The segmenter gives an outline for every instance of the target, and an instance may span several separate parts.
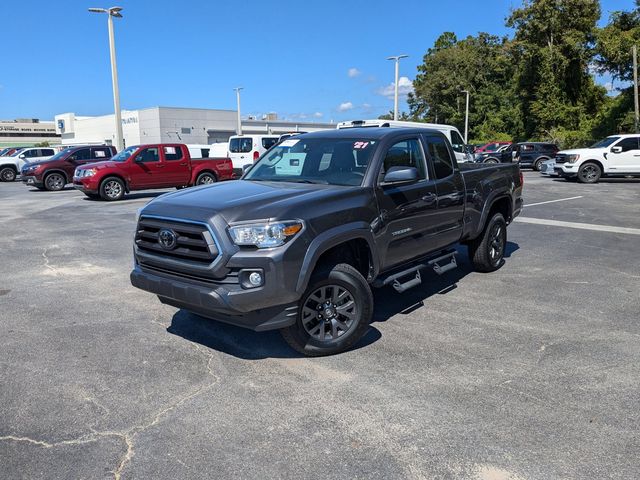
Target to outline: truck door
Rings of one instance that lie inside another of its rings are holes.
[[[159,147],[155,146],[141,149],[137,153],[134,158],[129,160],[127,164],[129,170],[130,186],[132,190],[137,190],[161,186],[163,181],[162,178],[164,166],[160,161]]]
[[[452,155],[445,139],[442,135],[424,135],[432,175],[435,181],[437,196],[437,214],[434,218],[434,226],[436,239],[433,243],[440,249],[459,241],[462,235],[464,210],[465,192],[464,180],[452,159]]]
[[[607,172],[612,174],[619,173],[640,173],[640,152],[639,137],[628,137],[622,139],[611,147],[611,152],[607,154],[608,166]]]
[[[168,145],[162,147],[162,156],[161,160],[164,164],[162,175],[162,179],[165,186],[172,187],[181,186],[185,186],[189,184],[191,175],[191,168],[189,159],[184,151],[185,147],[181,145]]]
[[[429,176],[423,148],[418,136],[399,140],[387,149],[378,176],[376,193],[380,214],[379,218],[381,225],[377,240],[381,248],[382,268],[387,269],[417,257],[424,255],[437,248],[434,228],[437,204],[437,197],[435,183]],[[384,184],[384,175],[392,167],[412,167],[418,170],[418,181],[410,184]]]

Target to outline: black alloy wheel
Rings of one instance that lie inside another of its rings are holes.
[[[597,164],[593,163],[584,163],[580,168],[578,172],[578,180],[582,183],[596,183],[600,178],[602,174],[602,170]]]
[[[302,316],[302,324],[309,335],[321,342],[330,342],[336,340],[347,332],[353,325],[358,316],[358,309],[353,294],[343,286],[330,284],[317,289],[308,296],[303,307]]]

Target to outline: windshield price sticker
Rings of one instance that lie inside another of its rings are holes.
[[[354,142],[353,148],[356,149],[365,149],[369,144],[369,142],[357,141],[359,142]]]
[[[97,150],[93,152],[97,158],[102,157],[106,157],[106,155],[104,151]]]
[[[279,146],[284,147],[292,147],[296,145],[299,141],[300,140],[294,139],[286,139],[288,140],[284,140]]]
[[[170,154],[168,155],[176,154],[176,148],[174,147],[165,147],[165,154]]]

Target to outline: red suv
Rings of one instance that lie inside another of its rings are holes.
[[[101,145],[99,146],[84,146],[67,148],[58,153],[47,160],[36,162],[31,162],[25,165],[21,171],[22,181],[29,186],[34,186],[41,190],[58,191],[62,190],[67,183],[72,183],[74,171],[77,167],[85,164],[109,159],[116,154],[116,150],[114,146]]]

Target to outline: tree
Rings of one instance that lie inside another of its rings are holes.
[[[599,73],[609,74],[615,79],[623,81],[632,81],[633,77],[631,52],[633,45],[640,45],[640,0],[635,0],[636,7],[629,12],[617,11],[612,13],[608,24],[597,32],[597,39],[595,65]]]

